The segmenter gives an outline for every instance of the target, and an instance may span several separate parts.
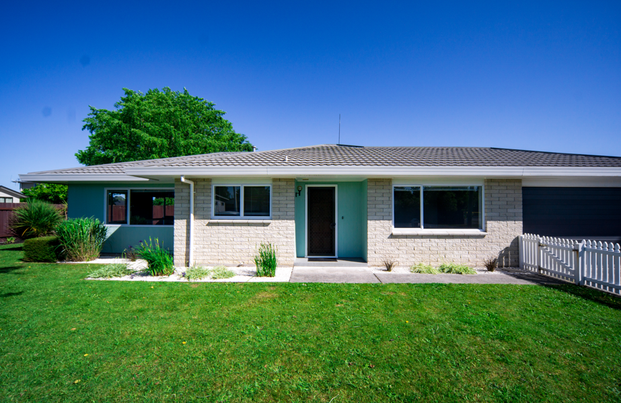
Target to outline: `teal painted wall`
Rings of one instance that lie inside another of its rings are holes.
[[[103,221],[105,210],[105,188],[174,188],[174,184],[139,184],[99,183],[97,184],[69,184],[68,189],[68,218],[93,217]],[[104,244],[102,252],[107,253],[121,253],[130,245],[137,246],[141,240],[152,238],[158,238],[162,247],[173,250],[174,230],[172,226],[167,227],[159,226],[109,226],[108,238]]]
[[[296,181],[295,186],[296,191],[295,204],[295,229],[296,251],[296,257],[305,257],[305,208],[306,188],[305,184]],[[298,186],[302,186],[301,195],[298,195],[297,192]]]
[[[314,185],[324,184],[329,185],[337,184],[338,236],[338,256],[342,258],[353,257],[366,259],[366,199],[366,182],[310,183]],[[306,216],[305,202],[306,196],[306,183],[296,182],[295,187],[302,186],[301,195],[295,198],[296,249],[297,257],[305,257],[306,231],[305,224]]]

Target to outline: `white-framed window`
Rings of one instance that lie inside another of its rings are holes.
[[[483,187],[479,185],[472,186],[464,185],[449,186],[445,185],[394,185],[393,190],[393,228],[430,229],[483,229]]]
[[[4,197],[0,197],[0,203],[13,203],[13,198],[9,197],[8,198]]]
[[[113,224],[141,226],[164,225],[174,225],[174,189],[170,188],[164,189],[140,188],[113,188],[105,190],[106,205],[105,218],[106,224]]]
[[[212,217],[220,219],[271,219],[271,185],[261,184],[250,184],[246,185],[238,184],[217,184],[212,186]]]

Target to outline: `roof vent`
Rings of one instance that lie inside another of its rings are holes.
[[[253,152],[256,152],[257,151],[257,147],[255,146],[253,146],[252,149]]]
[[[285,158],[285,162],[288,162],[289,160],[289,156],[286,156]]]

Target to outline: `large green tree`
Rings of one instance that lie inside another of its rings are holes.
[[[31,188],[22,190],[22,193],[31,199],[35,199],[55,204],[62,204],[67,202],[68,189],[67,185],[57,184],[40,183]]]
[[[214,104],[201,98],[190,95],[185,88],[183,92],[173,91],[168,87],[161,89],[151,89],[146,94],[124,88],[125,94],[115,105],[116,110],[97,109],[91,106],[89,114],[82,129],[90,132],[90,142],[87,148],[79,151],[75,154],[79,162],[85,165],[90,165],[200,154],[227,151],[252,151],[252,146],[244,135],[235,132],[230,122],[223,118],[225,112],[214,109]]]

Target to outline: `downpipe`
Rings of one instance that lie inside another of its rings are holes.
[[[180,178],[181,182],[190,184],[190,206],[189,229],[189,258],[188,267],[193,267],[193,248],[194,216],[194,183],[192,180],[186,179],[183,174]]]

